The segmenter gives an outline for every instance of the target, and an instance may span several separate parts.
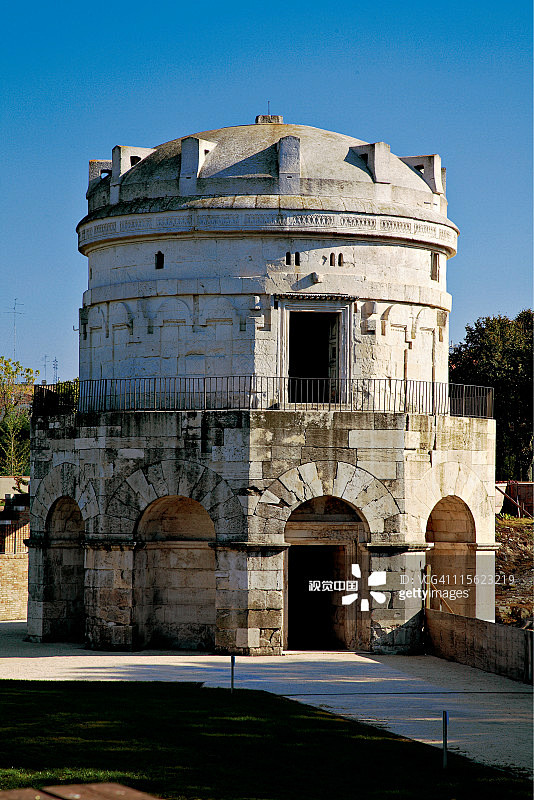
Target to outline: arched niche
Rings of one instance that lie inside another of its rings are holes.
[[[43,584],[44,588],[43,605],[43,641],[71,641],[80,642],[84,640],[85,624],[84,593],[84,552],[82,540],[85,532],[83,519],[79,506],[73,498],[61,495],[52,505],[46,519],[46,533],[48,544],[43,555]]]
[[[453,495],[448,495],[440,500],[433,508],[427,520],[426,540],[431,547],[426,556],[426,588],[430,593],[430,608],[446,611],[465,616],[476,617],[476,553],[474,547],[476,536],[475,522],[470,509],[462,499]]]
[[[206,541],[215,540],[215,530],[213,522],[208,513],[200,503],[187,497],[168,496],[159,499],[150,504],[143,513],[137,527],[136,538],[148,541],[185,541],[189,540]]]
[[[145,509],[137,523],[135,537],[138,544],[134,557],[134,620],[136,645],[140,647],[166,647],[180,649],[209,650],[213,648],[215,633],[215,553],[209,544],[215,541],[215,528],[211,518],[201,503],[186,497],[173,495],[156,499]]]
[[[80,509],[76,501],[70,497],[62,496],[53,503],[48,513],[46,521],[46,530],[49,541],[79,541],[84,532],[84,524]]]

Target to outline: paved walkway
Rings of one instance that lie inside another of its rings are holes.
[[[437,746],[441,745],[442,711],[449,711],[449,748],[480,762],[500,767],[532,771],[532,692],[529,686],[468,667],[429,656],[371,656],[341,652],[293,652],[278,658],[236,658],[236,687],[263,690],[286,696],[328,711],[383,727],[395,733]],[[201,681],[210,687],[228,687],[230,683],[230,657],[177,653],[173,651],[144,651],[136,653],[104,653],[89,651],[76,644],[36,644],[24,642],[25,624],[20,622],[0,623],[0,676],[5,679],[44,680],[78,680]]]

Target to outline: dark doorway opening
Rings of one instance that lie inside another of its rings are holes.
[[[325,650],[346,648],[340,637],[342,630],[340,615],[343,615],[345,607],[341,606],[341,592],[323,591],[322,581],[333,582],[343,580],[344,576],[341,569],[343,548],[338,546],[322,545],[292,545],[288,552],[288,586],[287,603],[288,625],[288,649],[302,649]],[[321,581],[321,591],[310,591],[310,581]]]
[[[339,314],[323,312],[298,312],[290,312],[289,337],[289,402],[305,403],[310,402],[327,402],[335,400],[338,394],[339,362]]]

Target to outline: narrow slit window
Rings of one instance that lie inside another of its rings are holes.
[[[431,255],[431,280],[438,281],[439,279],[439,254],[432,252]]]
[[[286,265],[291,265],[291,254],[290,252],[286,252],[285,261]]]
[[[155,268],[158,269],[163,269],[164,267],[164,254],[160,251],[158,251],[155,255]]]
[[[343,266],[344,260],[343,255],[341,252],[338,256],[338,264],[339,266]]]
[[[295,255],[295,264],[296,266],[300,266],[300,252],[296,252]]]
[[[335,266],[335,255],[336,254],[332,253],[330,255],[330,266]]]

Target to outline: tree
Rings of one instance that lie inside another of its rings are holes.
[[[30,407],[35,377],[38,373],[29,368],[25,368],[18,362],[0,356],[0,474],[18,476],[28,474],[29,466],[30,436]]]
[[[26,405],[31,401],[32,389],[35,379],[39,373],[29,368],[24,368],[18,361],[14,361],[0,356],[0,419],[12,411]]]
[[[453,347],[450,356],[450,382],[455,383],[493,386],[495,391],[494,413],[497,426],[496,465],[498,479],[532,480],[533,451],[532,417],[533,413],[532,390],[532,350],[533,310],[527,309],[520,312],[514,320],[502,315],[480,318],[471,326],[466,326],[465,340]]]
[[[18,477],[29,474],[30,463],[30,427],[29,412],[23,409],[17,409],[6,414],[0,424],[0,474]]]

